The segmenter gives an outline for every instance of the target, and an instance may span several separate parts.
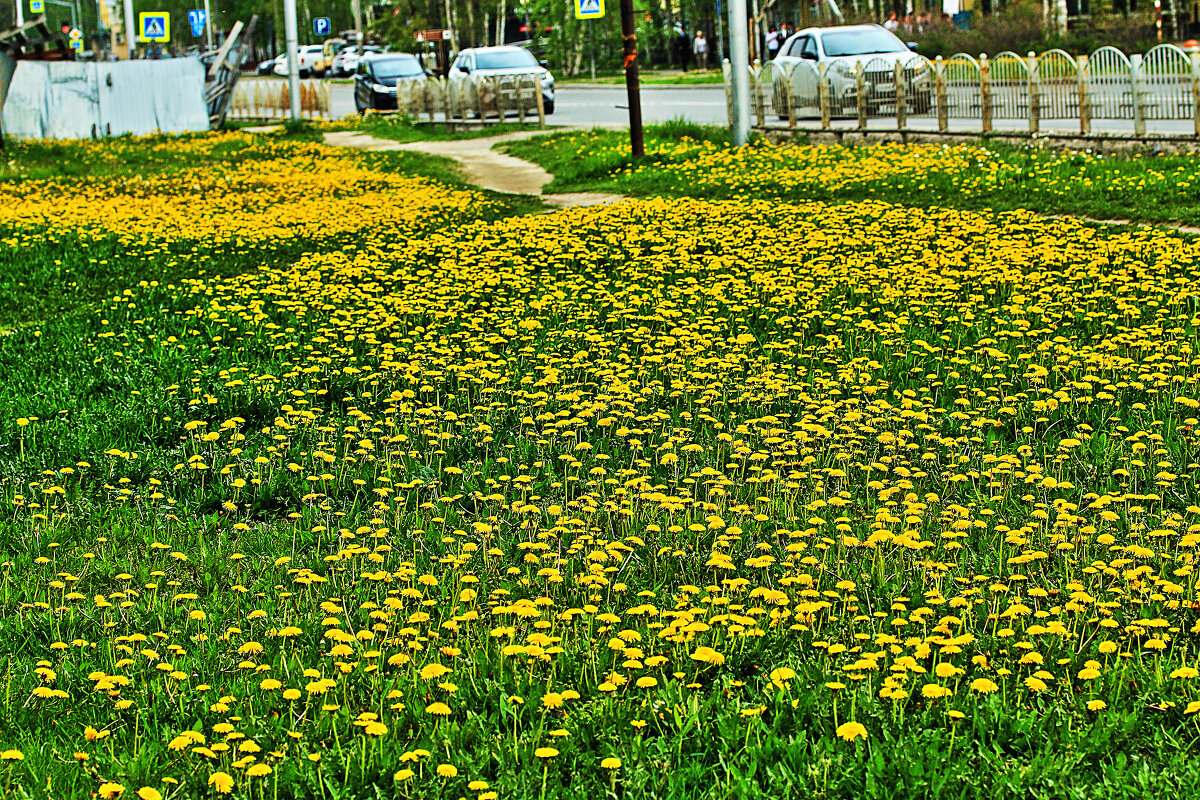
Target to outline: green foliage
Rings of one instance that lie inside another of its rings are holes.
[[[916,206],[948,206],[975,209],[1020,209],[1033,207],[1045,214],[1071,214],[1099,219],[1192,225],[1200,224],[1200,188],[1190,178],[1193,156],[1149,155],[1135,152],[1102,157],[1095,154],[1008,145],[985,141],[960,145],[961,159],[952,169],[933,163],[947,151],[931,145],[897,149],[915,157],[924,153],[930,160],[923,169],[915,163],[901,170],[866,173],[863,179],[829,182],[829,173],[799,169],[799,156],[851,163],[871,156],[874,148],[793,145],[797,159],[779,159],[788,146],[759,143],[739,156],[721,178],[704,185],[704,197],[740,197],[748,194],[791,201],[809,199],[837,202],[874,198]],[[728,143],[727,130],[679,123],[647,127],[646,159],[634,166],[629,154],[627,133],[598,129],[587,134],[562,133],[504,145],[513,154],[538,163],[556,177],[545,191],[604,191],[640,196],[697,194],[690,172],[699,168],[706,179],[714,173],[698,166]]]

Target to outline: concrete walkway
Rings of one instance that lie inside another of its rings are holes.
[[[624,199],[621,195],[593,193],[542,194],[542,188],[552,180],[552,176],[539,166],[495,150],[493,146],[498,143],[524,139],[545,133],[540,130],[531,130],[484,138],[447,141],[422,141],[403,143],[377,138],[358,131],[333,132],[325,134],[325,143],[334,146],[344,146],[376,151],[408,151],[448,157],[458,162],[466,180],[483,188],[502,193],[536,195],[549,205],[559,207],[592,206],[608,204]]]

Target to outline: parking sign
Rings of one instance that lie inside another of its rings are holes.
[[[575,0],[575,17],[579,19],[597,19],[605,16],[604,0]]]
[[[318,36],[324,36],[330,34],[332,28],[331,23],[331,19],[328,17],[319,17],[313,19],[314,33]]]
[[[147,41],[166,42],[170,40],[170,17],[168,12],[140,12],[139,17],[139,28],[141,33],[140,40]]]
[[[203,9],[191,10],[187,14],[193,37],[199,37],[203,36],[206,23],[206,12]]]
[[[44,0],[31,0],[30,4],[30,8],[33,13],[44,13]]]

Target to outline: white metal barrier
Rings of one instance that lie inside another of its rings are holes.
[[[1020,120],[1037,133],[1045,120],[1073,120],[1082,134],[1090,133],[1093,120],[1129,120],[1136,135],[1145,134],[1147,120],[1193,120],[1193,131],[1200,136],[1200,54],[1187,52],[1169,43],[1131,57],[1114,48],[1105,46],[1087,56],[1074,57],[1061,50],[1023,56],[1010,52],[976,58],[966,54],[930,60],[915,54],[898,58],[868,56],[857,62],[771,64],[751,66],[752,111],[759,127],[777,119],[795,128],[798,119],[820,119],[821,128],[829,128],[836,117],[856,119],[859,127],[865,129],[871,119],[894,118],[898,129],[905,129],[910,120],[925,118],[945,132],[952,120],[985,133],[993,131],[996,120]],[[732,74],[727,61],[724,69],[727,100]]]
[[[502,74],[486,76],[469,75],[450,79],[431,77],[398,81],[396,88],[396,112],[416,118],[455,120],[477,119],[484,123],[505,120],[515,116],[518,122],[535,122],[544,126],[545,104],[539,75]],[[242,81],[236,84],[228,115],[233,118],[287,118],[290,114],[290,99],[286,82],[273,81]],[[303,118],[331,118],[331,86],[326,81],[301,81],[301,109]]]

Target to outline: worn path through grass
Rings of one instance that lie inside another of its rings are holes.
[[[509,133],[487,138],[441,141],[420,141],[403,143],[375,137],[359,131],[340,131],[325,134],[325,143],[334,146],[346,146],[375,151],[398,151],[417,152],[451,158],[459,164],[466,180],[488,190],[509,194],[539,195],[549,205],[557,207],[591,206],[608,204],[622,199],[622,195],[610,193],[577,192],[542,194],[543,188],[553,180],[553,176],[540,166],[493,149],[496,144],[527,139],[545,133],[537,129]]]

